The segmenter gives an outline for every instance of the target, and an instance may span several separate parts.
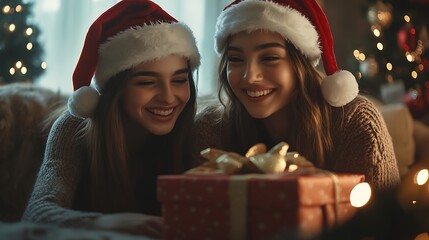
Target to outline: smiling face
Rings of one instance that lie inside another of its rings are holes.
[[[161,59],[143,63],[133,68],[127,78],[129,78],[121,98],[121,103],[125,113],[131,119],[151,133],[157,135],[164,135],[169,133],[173,128],[179,116],[190,98],[189,70],[186,58],[174,55],[169,56]]]
[[[285,40],[280,34],[263,31],[255,31],[250,33],[246,32],[241,32],[233,35],[226,50],[227,66],[227,78],[230,88],[252,117],[260,119],[264,119],[286,108],[290,102],[296,85],[296,79],[285,44]]]

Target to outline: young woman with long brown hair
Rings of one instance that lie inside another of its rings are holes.
[[[270,148],[281,141],[287,142],[290,146],[290,150],[298,152],[312,162],[317,167],[337,172],[356,173],[365,174],[367,180],[374,189],[388,189],[396,186],[401,182],[391,140],[383,119],[372,103],[358,95],[358,85],[353,75],[338,68],[333,50],[333,41],[328,22],[321,8],[315,0],[270,1],[258,0],[236,0],[225,8],[218,18],[215,37],[215,48],[221,59],[219,69],[220,90],[219,97],[222,105],[206,107],[197,117],[196,125],[198,136],[197,152],[209,147],[219,148],[244,154],[250,147],[257,143],[264,143]],[[321,58],[325,73],[316,67]]]
[[[195,114],[196,91],[193,75],[200,63],[200,57],[192,31],[185,25],[180,23],[156,4],[147,0],[123,0],[106,11],[93,23],[88,32],[80,58],[73,75],[73,82],[75,91],[69,99],[68,110],[64,111],[56,121],[51,129],[43,162],[30,200],[23,218],[27,221],[49,223],[64,226],[111,230],[157,237],[162,237],[164,225],[160,216],[161,210],[156,198],[156,181],[158,175],[180,173],[191,167],[189,147],[189,138]]]

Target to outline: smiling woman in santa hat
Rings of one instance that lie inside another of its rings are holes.
[[[188,147],[191,128],[195,113],[196,90],[192,74],[200,65],[200,57],[192,31],[185,25],[179,22],[153,2],[146,0],[123,0],[104,12],[89,28],[80,57],[73,75],[74,92],[69,98],[68,109],[61,114],[51,129],[43,162],[30,201],[22,219],[29,221],[41,222],[67,226],[114,230],[157,237],[161,237],[164,225],[160,216],[160,206],[156,199],[156,180],[158,175],[180,173],[191,167]]]
[[[225,149],[243,154],[256,143],[265,143],[269,148],[282,141],[288,142],[292,151],[296,151],[313,162],[315,166],[337,172],[357,173],[365,174],[367,181],[376,189],[393,188],[401,182],[391,140],[385,124],[376,108],[367,100],[358,95],[358,83],[350,72],[339,69],[335,59],[332,36],[326,16],[315,0],[236,0],[226,7],[217,20],[215,39],[215,50],[221,57],[219,76],[221,89],[219,96],[223,105],[218,107],[210,107],[197,116],[196,129],[199,134],[197,152],[209,147]],[[320,59],[323,64],[324,74],[317,68]]]

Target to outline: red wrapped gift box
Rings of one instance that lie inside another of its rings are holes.
[[[277,236],[291,236],[303,238],[315,236],[334,226],[335,222],[342,223],[351,217],[357,210],[350,205],[350,192],[356,184],[364,181],[364,175],[344,174],[327,174],[314,173],[310,174],[277,174],[261,175],[255,174],[230,176],[224,175],[167,175],[158,177],[158,198],[163,205],[163,217],[167,226],[166,239],[265,239]],[[332,175],[338,180],[336,183]]]

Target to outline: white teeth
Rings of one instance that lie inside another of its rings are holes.
[[[166,116],[170,115],[173,111],[173,108],[165,110],[161,109],[149,109],[149,111],[157,115]]]
[[[269,90],[252,91],[246,91],[249,96],[252,97],[259,97],[267,95],[272,92],[272,89],[267,89]]]

